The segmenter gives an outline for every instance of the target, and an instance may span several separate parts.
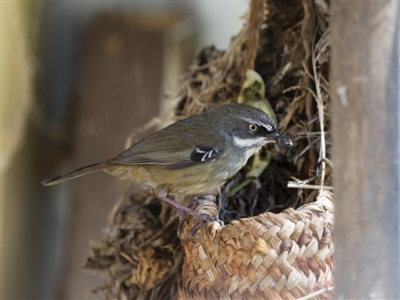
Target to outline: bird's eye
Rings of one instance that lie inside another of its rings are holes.
[[[257,131],[259,127],[257,125],[253,124],[249,124],[249,130],[252,132],[256,132]]]

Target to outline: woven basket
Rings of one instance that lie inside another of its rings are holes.
[[[333,260],[332,256],[334,249],[332,241],[333,221],[333,196],[327,192],[322,192],[316,202],[305,205],[296,210],[289,208],[279,214],[265,213],[256,217],[241,219],[223,227],[217,222],[205,224],[201,227],[192,239],[188,238],[190,229],[194,226],[196,221],[192,218],[184,224],[182,237],[187,239],[184,243],[185,258],[183,268],[183,281],[180,293],[181,298],[186,299],[296,299],[316,291],[333,285]],[[204,213],[215,214],[217,208],[212,201],[205,201],[199,205],[198,210]],[[332,293],[324,293],[312,299],[332,299]]]

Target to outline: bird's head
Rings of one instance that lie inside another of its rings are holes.
[[[227,120],[223,122],[228,126],[233,145],[240,148],[245,149],[258,148],[268,143],[276,143],[279,147],[281,144],[285,145],[292,146],[292,141],[277,132],[276,125],[272,118],[262,110],[249,105],[235,103],[237,104],[230,104],[219,107],[224,110],[220,114]]]

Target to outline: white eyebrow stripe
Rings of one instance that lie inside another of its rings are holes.
[[[264,127],[268,130],[266,131],[270,131],[270,132],[274,131],[274,129],[271,125],[267,124],[264,124],[266,125],[262,127]]]
[[[254,124],[261,126],[263,126],[263,124],[259,122],[258,122],[255,120],[246,118],[242,118],[243,120],[249,123]]]
[[[275,131],[275,127],[267,123],[254,122],[256,121],[254,120],[253,120],[246,118],[244,118],[242,119],[249,123],[258,125],[258,126],[266,128],[269,132]]]
[[[236,146],[243,148],[251,148],[256,146],[260,146],[260,142],[261,143],[266,140],[262,137],[259,137],[255,139],[242,139],[238,137],[234,136],[233,139]]]

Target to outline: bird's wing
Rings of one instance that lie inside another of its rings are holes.
[[[225,150],[220,147],[213,147],[209,145],[195,143],[199,139],[190,132],[184,132],[181,134],[177,134],[172,130],[168,130],[159,131],[138,142],[118,156],[107,161],[114,164],[125,164],[129,165],[148,164],[168,165],[167,168],[172,169],[177,169],[189,166],[194,164],[201,163],[218,159]],[[207,139],[213,146],[213,140],[212,135]]]

